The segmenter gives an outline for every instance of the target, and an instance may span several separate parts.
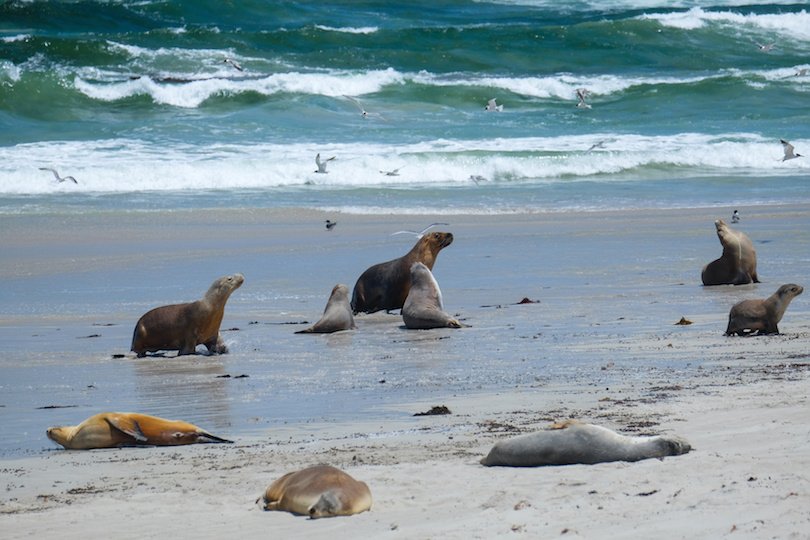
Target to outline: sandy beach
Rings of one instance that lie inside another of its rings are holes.
[[[712,221],[729,213],[715,208],[486,216],[339,215],[293,210],[235,210],[0,216],[0,276],[10,286],[1,293],[0,336],[3,340],[1,420],[9,435],[0,448],[0,478],[7,487],[0,498],[0,523],[4,538],[83,538],[114,534],[121,538],[180,536],[315,538],[645,538],[806,538],[810,527],[810,464],[808,411],[810,312],[805,294],[791,304],[776,336],[733,338],[723,336],[730,306],[741,299],[768,296],[783,282],[803,283],[810,254],[810,212],[802,205],[749,207],[740,227],[755,241],[763,283],[737,287],[700,287],[700,268],[721,253]],[[435,270],[448,310],[470,326],[459,330],[406,331],[396,313],[359,316],[356,331],[328,336],[296,336],[292,332],[317,319],[335,282],[350,285],[368,265],[402,255],[414,242],[389,233],[445,220],[456,241],[440,254]],[[573,417],[627,434],[678,434],[694,446],[687,455],[638,462],[523,469],[483,467],[478,463],[495,441]],[[134,320],[152,306],[198,298],[215,277],[239,271],[247,281],[230,299],[222,329],[232,352],[221,356],[135,358],[128,351]],[[102,410],[130,410],[191,421],[236,444],[79,451],[58,450],[43,434],[48,426],[75,423]],[[339,466],[371,487],[373,510],[353,517],[317,520],[261,510],[255,501],[275,477],[318,462]],[[448,406],[449,416],[412,416],[436,405]],[[322,228],[327,216],[339,222],[332,233]],[[674,325],[683,316],[694,324]],[[517,305],[524,296],[537,303]]]

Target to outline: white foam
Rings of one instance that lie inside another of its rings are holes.
[[[746,14],[733,11],[706,11],[699,7],[694,7],[685,12],[640,15],[639,19],[654,20],[665,26],[688,30],[701,28],[711,23],[729,27],[734,30],[735,34],[741,29],[764,31],[786,38],[795,40],[810,41],[810,16],[805,9],[795,13],[763,14],[750,13]]]
[[[334,27],[322,25],[315,25],[315,27],[321,30],[334,32],[354,34],[371,34],[376,32],[380,29],[377,27]]]

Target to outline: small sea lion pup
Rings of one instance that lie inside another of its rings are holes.
[[[674,436],[645,436],[631,437],[622,435],[603,427],[571,420],[553,425],[548,429],[533,433],[519,436],[496,443],[481,463],[487,466],[503,466],[528,467],[554,465],[589,464],[617,461],[627,461],[631,462],[646,459],[685,454],[691,450],[690,444],[682,438]]]
[[[351,305],[354,313],[371,313],[382,310],[388,311],[402,308],[410,289],[410,269],[414,262],[422,262],[428,269],[432,270],[438,253],[453,242],[453,233],[441,232],[433,232],[422,236],[407,254],[396,259],[371,266],[361,274],[354,287]]]
[[[341,470],[328,465],[317,465],[286,474],[273,482],[267,489],[263,497],[264,509],[286,511],[301,515],[309,515],[312,519],[356,514],[370,509],[372,504],[371,493],[366,483],[356,480]]]
[[[453,328],[460,328],[461,324],[454,318],[444,311],[441,290],[431,271],[422,262],[415,262],[411,267],[411,283],[410,290],[402,308],[402,316],[406,327],[410,329]]]
[[[232,441],[215,436],[190,423],[165,419],[143,414],[131,413],[107,412],[94,415],[75,426],[52,427],[47,429],[46,434],[52,440],[68,449],[92,449],[128,446],[159,446],[182,445],[198,443],[232,443]]]
[[[729,336],[735,334],[742,336],[754,334],[779,334],[778,326],[791,300],[803,292],[803,287],[795,284],[783,284],[776,292],[766,299],[750,299],[739,302],[732,307],[729,314],[729,321],[725,335]]]
[[[318,322],[306,329],[295,332],[296,334],[309,333],[329,333],[356,328],[348,296],[348,286],[341,284],[337,284],[333,288],[322,316]]]
[[[245,277],[239,273],[222,277],[214,281],[202,299],[194,302],[157,307],[149,311],[138,320],[133,335],[131,350],[139,357],[144,357],[147,352],[155,352],[161,350],[179,350],[178,355],[194,354],[198,344],[204,344],[211,354],[227,353],[227,348],[219,332],[221,322],[223,318],[225,305],[232,292],[241,286]]]
[[[759,283],[756,267],[757,263],[756,252],[751,241],[748,236],[741,232],[733,230],[721,219],[717,219],[715,223],[717,235],[723,248],[721,257],[704,266],[701,275],[702,281],[705,286],[728,284],[736,285],[752,283]]]

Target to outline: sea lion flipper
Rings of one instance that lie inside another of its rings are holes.
[[[207,432],[200,432],[198,435],[198,442],[223,443],[227,443],[232,444],[234,441],[222,438],[211,434]]]
[[[111,426],[141,442],[147,442],[148,439],[141,429],[140,426],[136,420],[128,416],[115,414],[111,414],[107,416],[107,421]]]

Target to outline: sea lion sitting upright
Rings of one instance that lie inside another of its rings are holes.
[[[691,450],[690,444],[682,438],[674,436],[654,436],[632,437],[625,436],[603,427],[571,420],[553,425],[548,429],[497,442],[486,457],[481,460],[482,464],[488,466],[503,466],[528,467],[554,465],[589,464],[617,461],[627,461],[631,462],[646,459],[685,454]]]
[[[721,219],[717,219],[715,223],[717,235],[723,248],[721,257],[704,266],[701,275],[702,281],[705,286],[728,284],[738,285],[752,283],[759,283],[756,267],[757,263],[756,252],[751,241],[748,236],[741,232],[733,230]]]
[[[155,352],[161,350],[179,350],[178,355],[194,354],[197,345],[204,344],[211,354],[220,354],[228,352],[219,332],[220,325],[223,318],[225,305],[232,292],[241,286],[244,281],[244,275],[238,274],[224,276],[214,281],[202,299],[194,302],[157,307],[149,311],[138,320],[133,335],[131,349],[139,357],[144,357],[147,352]]]
[[[729,321],[725,335],[729,336],[735,334],[741,336],[750,335],[756,332],[760,334],[779,334],[778,325],[792,299],[799,295],[803,292],[803,287],[795,284],[784,284],[772,295],[766,299],[750,299],[739,302],[732,307],[729,314]]]
[[[441,232],[435,232],[421,236],[412,249],[405,255],[393,260],[371,266],[361,274],[354,287],[351,305],[355,314],[362,312],[371,313],[382,310],[390,311],[396,309],[401,309],[407,297],[410,287],[410,269],[414,262],[422,262],[428,269],[432,270],[439,251],[453,242],[453,233]]]
[[[371,493],[366,483],[356,480],[342,470],[326,465],[317,465],[299,471],[288,473],[276,480],[267,488],[263,497],[264,510],[286,511],[315,518],[357,514],[370,509],[372,504]]]
[[[85,449],[108,448],[127,446],[158,446],[181,445],[200,443],[232,443],[232,441],[215,436],[190,423],[165,419],[144,414],[107,412],[94,415],[75,426],[50,427],[46,433],[49,438],[68,449]]]
[[[322,316],[318,322],[306,329],[295,332],[296,334],[307,333],[329,333],[356,328],[348,296],[348,286],[341,284],[337,284],[333,288]]]
[[[449,327],[454,328],[460,328],[461,324],[454,318],[444,311],[441,290],[431,271],[422,262],[415,262],[411,267],[411,283],[410,290],[402,308],[402,316],[406,327],[410,329],[425,329]]]

